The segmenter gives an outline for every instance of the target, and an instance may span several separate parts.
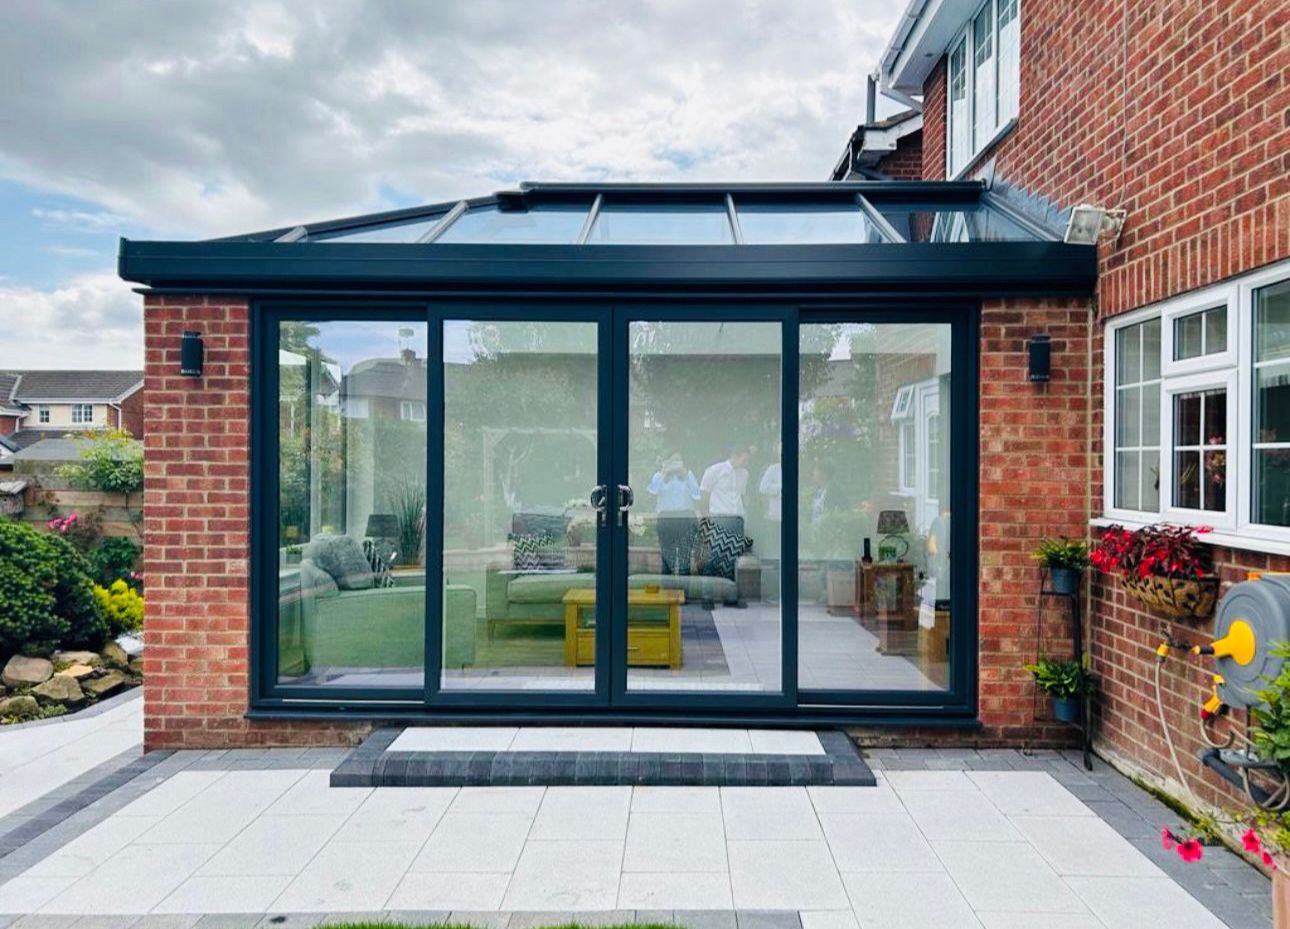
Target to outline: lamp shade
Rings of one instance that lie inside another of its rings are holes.
[[[370,538],[397,538],[399,534],[399,525],[396,517],[392,514],[374,514],[368,516],[365,535]]]
[[[900,510],[884,510],[879,512],[877,532],[886,535],[904,533],[909,532],[909,525],[905,512]]]

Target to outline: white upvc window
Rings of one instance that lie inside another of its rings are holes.
[[[37,408],[37,421],[41,424],[49,424],[51,421],[51,408],[47,405],[39,405]]]
[[[1104,512],[1105,518],[1134,523],[1161,521],[1215,527],[1215,541],[1290,544],[1290,262],[1283,263],[1110,320],[1106,328]]]
[[[93,405],[86,403],[73,403],[71,409],[71,415],[72,423],[77,425],[90,424],[93,422]]]
[[[1005,130],[1018,114],[1020,83],[1020,45],[1019,0],[988,0],[977,9],[961,33],[948,45],[946,139],[947,175],[952,178],[958,175]]]
[[[402,420],[419,422],[426,420],[426,406],[424,402],[420,401],[416,401],[402,400],[400,408],[400,417]]]

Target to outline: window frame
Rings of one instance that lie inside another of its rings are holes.
[[[37,424],[50,424],[52,417],[51,407],[47,404],[41,404],[37,406]]]
[[[999,0],[986,0],[976,6],[946,47],[945,128],[945,176],[952,180],[965,175],[990,148],[1018,122],[1020,112],[1021,2],[1016,2],[1016,52],[1010,63],[1015,65],[1015,73],[1004,74],[1001,68],[999,16]],[[977,109],[977,90],[975,24],[988,7],[990,14],[991,53],[989,60],[992,125],[982,130],[979,143],[976,129]],[[966,93],[966,143],[961,164],[956,162],[954,145],[953,86],[952,58],[961,46],[964,53],[964,85]],[[1000,106],[1006,87],[1008,107]]]
[[[1212,543],[1261,551],[1290,551],[1290,528],[1253,521],[1254,471],[1254,394],[1257,371],[1254,362],[1254,303],[1259,290],[1290,280],[1290,261],[1281,261],[1273,265],[1109,319],[1103,328],[1103,471],[1102,516],[1094,520],[1095,524],[1121,523],[1139,525],[1163,521],[1216,528]],[[1161,320],[1160,438],[1161,442],[1160,507],[1156,511],[1131,510],[1115,507],[1115,420],[1118,386],[1116,378],[1115,337],[1120,330],[1156,318]],[[1173,396],[1201,388],[1222,388],[1228,390],[1226,512],[1194,510],[1173,506]],[[1226,351],[1173,362],[1173,323],[1177,318],[1221,305],[1227,307],[1228,343]]]
[[[90,403],[78,403],[71,403],[71,423],[74,425],[92,425],[94,421],[94,405]],[[85,414],[84,418],[77,414]]]

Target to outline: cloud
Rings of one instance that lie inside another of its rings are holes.
[[[124,219],[167,237],[222,235],[388,207],[391,189],[429,201],[477,195],[525,180],[698,180],[823,179],[832,167],[863,107],[865,79],[892,28],[904,0],[794,0],[790,3],[714,0],[596,3],[585,0],[473,0],[469,3],[339,2],[124,2],[107,5],[46,0],[6,8],[0,55],[12,79],[0,82],[0,174],[104,206],[102,213],[79,216],[82,227]]]
[[[112,272],[78,275],[53,291],[12,285],[0,278],[0,318],[4,322],[5,337],[0,340],[0,368],[143,368],[142,299]]]
[[[96,233],[118,229],[126,222],[124,217],[113,213],[102,211],[94,212],[78,210],[35,208],[31,211],[33,216],[51,226],[69,227],[72,231]]]

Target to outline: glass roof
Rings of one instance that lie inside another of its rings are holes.
[[[1056,241],[1060,237],[998,201],[978,182],[920,182],[870,181],[813,184],[657,185],[530,184],[489,197],[271,231],[237,238],[241,241],[414,244],[419,245],[489,245],[674,246],[815,245]]]

